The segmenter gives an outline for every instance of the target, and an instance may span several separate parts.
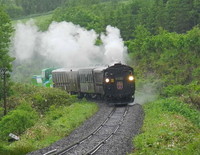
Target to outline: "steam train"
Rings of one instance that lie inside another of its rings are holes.
[[[120,63],[116,63],[110,66],[103,66],[83,68],[66,68],[53,70],[52,73],[53,87],[61,88],[65,90],[71,94],[77,94],[79,98],[86,97],[99,98],[103,99],[107,101],[111,101],[117,103],[127,103],[132,102],[134,101],[135,85],[135,81],[133,68],[129,66]]]

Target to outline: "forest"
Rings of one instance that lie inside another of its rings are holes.
[[[28,62],[25,64],[16,63],[16,58],[9,55],[10,38],[15,31],[11,23],[15,20],[49,14],[52,15],[46,20],[44,19],[37,23],[41,32],[45,32],[53,21],[60,22],[64,21],[71,22],[88,30],[95,30],[98,34],[105,32],[107,24],[119,29],[124,43],[127,47],[129,59],[127,63],[133,67],[136,75],[137,95],[149,93],[145,91],[146,86],[151,86],[158,96],[155,101],[147,100],[143,106],[147,117],[145,118],[142,132],[133,142],[136,147],[136,151],[132,154],[144,154],[147,152],[161,154],[200,154],[200,136],[196,134],[200,131],[200,63],[200,0],[55,0],[0,0],[0,58],[1,78],[3,79],[3,74],[2,69],[6,68],[7,89],[8,102],[7,115],[5,116],[5,110],[2,104],[0,108],[0,139],[0,153],[11,152],[16,148],[25,153],[39,148],[35,144],[31,148],[32,142],[26,140],[8,147],[6,142],[6,133],[16,131],[10,127],[7,131],[3,128],[8,126],[5,121],[17,117],[20,110],[24,111],[24,116],[32,107],[34,110],[27,120],[27,125],[21,127],[17,134],[22,136],[25,140],[29,133],[28,128],[32,128],[35,133],[40,129],[43,131],[41,125],[36,123],[40,116],[47,114],[43,122],[48,122],[52,116],[56,106],[63,106],[64,98],[68,98],[69,105],[77,102],[77,100],[61,93],[56,95],[61,98],[55,100],[56,105],[50,105],[44,110],[45,101],[52,98],[51,93],[56,93],[50,90],[46,91],[43,88],[38,88],[40,93],[34,93],[37,88],[27,85],[33,72],[39,72],[46,64],[37,66],[31,70],[29,68],[33,63],[37,64],[39,62]],[[3,80],[0,80],[0,99],[3,104]],[[38,138],[43,140],[41,145],[45,146],[48,140],[43,139],[42,135]],[[90,116],[97,109],[94,107],[95,110],[90,110]],[[59,138],[49,137],[52,141]],[[34,95],[27,94],[26,91],[30,91]],[[24,149],[19,147],[27,143]],[[94,106],[89,103],[87,106],[91,107]],[[42,61],[39,57],[36,61]],[[24,96],[20,100],[19,96]],[[13,102],[15,98],[18,102]],[[55,130],[55,126],[50,130]],[[59,134],[63,137],[63,132]],[[58,114],[62,111],[56,111]],[[32,119],[31,123],[28,119]],[[159,128],[156,124],[160,124]]]

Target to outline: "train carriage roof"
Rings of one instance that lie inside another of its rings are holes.
[[[83,73],[84,72],[88,72],[88,73],[92,71],[97,72],[101,72],[105,70],[120,68],[127,68],[132,69],[132,67],[119,63],[112,63],[114,64],[108,65],[94,66],[90,67],[74,68],[63,68],[57,69],[52,71],[52,73],[68,72],[79,72]]]
[[[70,68],[58,68],[60,69],[53,70],[52,73],[66,72],[77,71],[80,69],[76,68],[72,68],[74,69]]]

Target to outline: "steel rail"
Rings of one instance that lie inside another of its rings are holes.
[[[81,140],[74,143],[65,148],[64,148],[61,150],[57,152],[57,149],[52,150],[43,154],[44,155],[52,155],[50,154],[55,155],[61,155],[69,151],[85,141],[86,140],[90,138],[98,132],[105,124],[110,118],[112,116],[116,109],[116,107],[114,107],[111,112],[108,116],[103,123],[99,124],[101,125],[99,126],[91,133],[87,136],[82,139]]]
[[[106,138],[99,143],[92,149],[85,154],[86,155],[92,155],[96,153],[110,138],[115,134],[120,127],[128,111],[129,107],[126,107],[126,108],[123,115],[120,120],[117,126],[113,132]]]

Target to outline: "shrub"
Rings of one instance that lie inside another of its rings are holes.
[[[198,82],[196,81],[193,82],[187,85],[170,85],[164,88],[162,94],[162,95],[166,97],[172,97],[176,96],[180,98],[182,101],[190,104],[191,103],[196,107],[199,109],[200,109],[200,86]]]
[[[33,125],[37,121],[38,117],[37,113],[35,112],[29,104],[25,103],[19,105],[16,110],[14,110],[10,112],[5,116],[4,116],[0,122],[0,138],[3,140],[9,139],[8,138],[9,133],[13,133],[17,135],[18,135],[22,134],[25,130]]]
[[[163,95],[167,97],[174,96],[179,96],[185,93],[186,92],[188,92],[188,88],[186,86],[182,85],[170,85],[166,87],[165,86],[163,93]]]
[[[165,110],[166,110],[170,112],[178,113],[182,115],[190,120],[199,127],[200,127],[200,113],[199,111],[192,108],[187,104],[184,103],[180,101],[175,98],[170,98],[168,99],[162,100],[161,103],[164,111]]]
[[[135,137],[134,141],[135,149],[133,154],[168,154],[186,154],[188,155],[199,154],[200,150],[200,146],[199,142],[200,138],[199,132],[199,128],[193,124],[190,120],[193,120],[194,123],[198,125],[199,120],[200,112],[193,109],[189,108],[189,105],[180,102],[174,98],[168,99],[162,99],[155,102],[148,103],[143,106],[145,111],[145,117],[144,124],[142,128],[142,133]],[[194,121],[195,117],[196,117],[197,121]],[[198,117],[194,116],[196,115],[199,116]]]
[[[32,94],[31,101],[33,103],[33,107],[39,112],[42,114],[44,114],[47,110],[48,112],[49,107],[53,105],[57,106],[64,105],[69,105],[77,100],[75,96],[71,96],[67,93],[64,91],[59,89],[45,88],[40,88],[39,91]]]

